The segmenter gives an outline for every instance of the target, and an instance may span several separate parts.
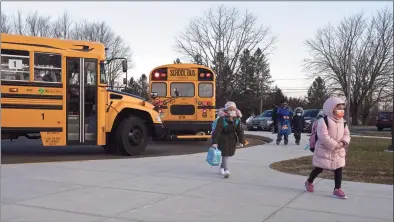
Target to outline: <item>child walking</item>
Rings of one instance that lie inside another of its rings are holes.
[[[222,154],[222,162],[220,168],[220,174],[227,178],[231,175],[228,167],[228,162],[229,158],[235,154],[236,147],[238,143],[241,143],[241,146],[245,145],[244,134],[241,122],[240,120],[241,114],[239,110],[238,111],[234,102],[229,101],[225,105],[224,112],[218,112],[219,118],[217,121],[217,123],[212,135],[212,147],[218,147]]]
[[[304,129],[305,125],[305,120],[303,115],[304,111],[301,107],[298,107],[294,110],[296,115],[293,117],[292,121],[292,125],[294,129],[293,131],[297,146],[298,145],[300,144],[302,130]]]
[[[313,158],[313,166],[315,166],[305,184],[305,189],[309,192],[314,192],[313,180],[325,169],[334,171],[335,185],[333,196],[342,199],[346,199],[347,197],[341,188],[342,176],[342,169],[345,165],[345,158],[350,141],[350,133],[348,128],[343,119],[344,114],[345,104],[342,99],[335,97],[331,97],[324,102],[323,111],[327,118],[328,125],[327,126],[323,117],[318,120],[317,131],[316,130],[318,139],[316,142]]]

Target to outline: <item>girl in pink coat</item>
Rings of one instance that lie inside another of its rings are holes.
[[[346,199],[347,197],[341,189],[342,173],[342,169],[345,165],[345,158],[350,139],[350,133],[348,127],[344,123],[344,118],[343,120],[345,104],[342,99],[335,97],[331,97],[324,102],[323,111],[328,120],[328,127],[323,118],[318,119],[317,133],[318,139],[316,142],[313,158],[313,166],[315,166],[305,184],[305,187],[308,192],[314,192],[313,180],[325,169],[334,171],[335,179],[335,187],[333,192],[333,196],[342,199]]]

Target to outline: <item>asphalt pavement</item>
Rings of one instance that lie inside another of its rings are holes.
[[[23,163],[46,162],[77,161],[107,159],[116,159],[139,158],[161,156],[181,155],[207,152],[207,148],[209,147],[209,141],[201,141],[179,140],[159,142],[149,141],[146,152],[142,155],[133,157],[117,155],[105,154],[103,148],[100,146],[78,146],[56,147],[43,147],[40,140],[29,140],[25,138],[21,138],[12,142],[6,140],[2,141],[1,152],[1,164],[8,164]],[[264,142],[261,137],[249,135],[247,139],[249,143],[248,147],[263,144]]]

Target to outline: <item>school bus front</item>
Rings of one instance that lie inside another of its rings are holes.
[[[164,124],[167,129],[167,135],[177,138],[209,138],[212,123],[215,118],[215,76],[212,70],[207,67],[194,64],[171,64],[157,67],[150,73],[150,92],[156,95],[155,102]]]

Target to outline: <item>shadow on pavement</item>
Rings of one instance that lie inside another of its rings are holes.
[[[77,161],[111,159],[118,159],[137,158],[161,156],[180,155],[199,153],[206,152],[210,144],[209,141],[171,141],[157,142],[149,141],[149,142],[146,152],[142,155],[133,157],[127,156],[105,154],[101,146],[79,146],[57,147],[43,147],[40,140],[29,140],[22,138],[14,142],[6,141],[2,141],[1,152],[1,163],[4,164],[30,163],[47,162]],[[271,142],[269,138],[247,135],[246,137],[249,143],[247,147],[263,144],[267,142]]]

